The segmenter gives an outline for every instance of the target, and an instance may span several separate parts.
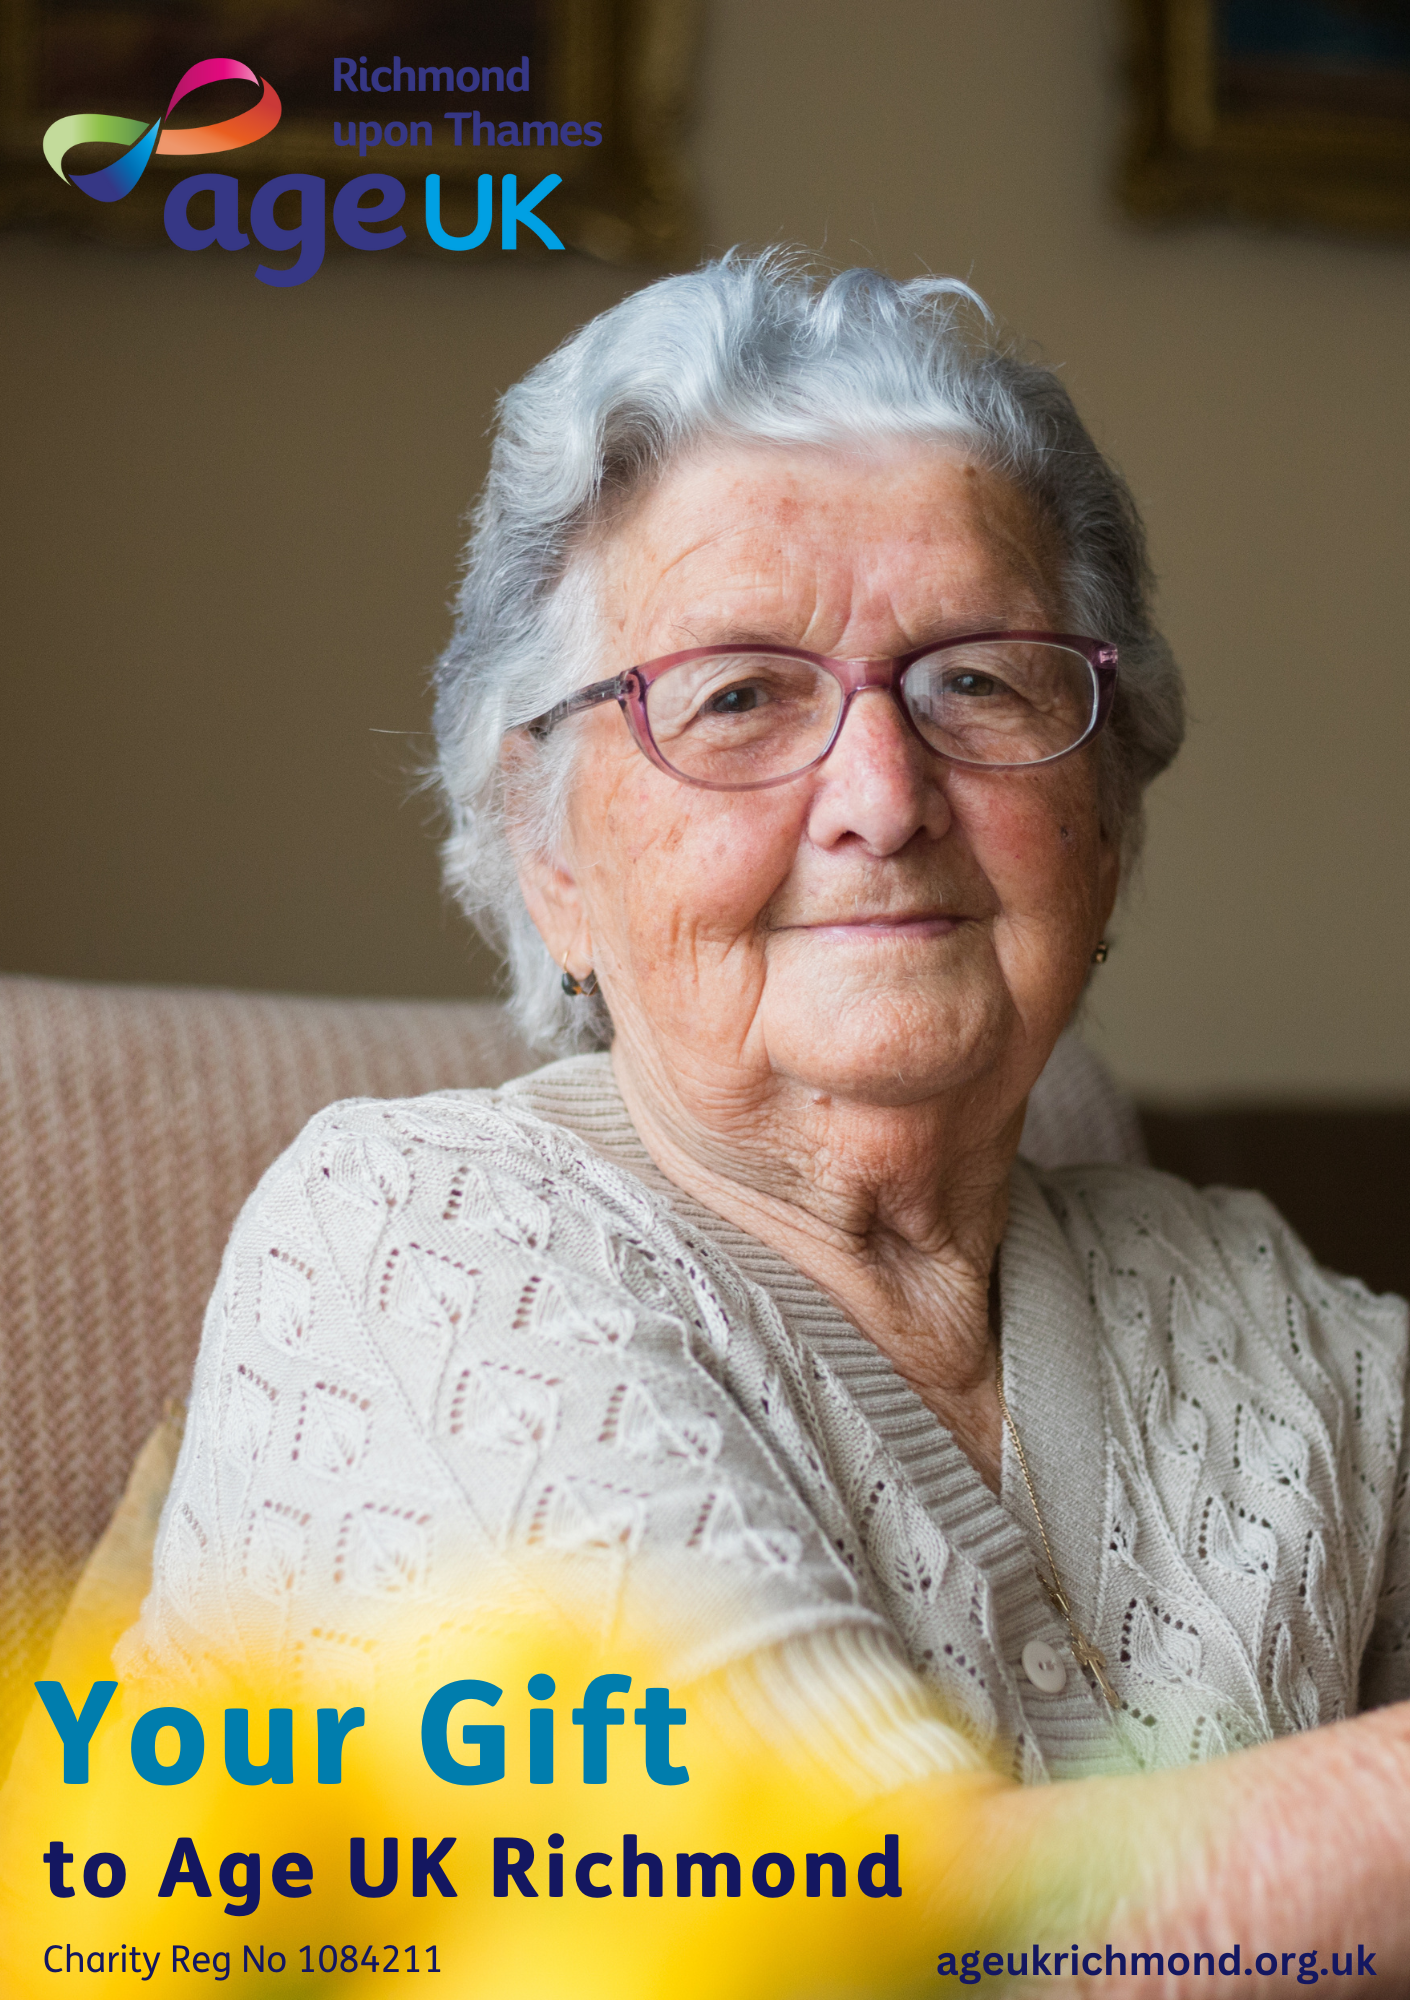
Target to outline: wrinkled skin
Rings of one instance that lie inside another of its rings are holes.
[[[1000,1432],[987,1294],[1026,1097],[1074,1006],[1117,890],[1117,857],[1099,822],[1094,748],[1032,771],[982,771],[944,762],[924,749],[886,693],[857,696],[836,748],[817,770],[767,791],[722,794],[682,784],[647,761],[612,704],[569,724],[582,734],[565,840],[558,855],[523,857],[527,902],[556,960],[598,974],[613,1018],[617,1077],[643,1140],[669,1176],[779,1249],[818,1281],[889,1355],[997,1487]],[[1026,501],[1009,483],[950,449],[910,446],[879,453],[747,447],[678,465],[618,522],[597,553],[612,672],[692,645],[770,640],[847,658],[886,656],[971,630],[1064,628],[1054,548]]]

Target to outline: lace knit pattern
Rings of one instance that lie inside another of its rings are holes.
[[[1015,1167],[1000,1269],[1007,1390],[1075,1613],[1106,1653],[1123,1706],[1114,1721],[1078,1667],[1035,1575],[1036,1532],[1010,1448],[997,1498],[885,1358],[797,1270],[665,1182],[639,1144],[602,1056],[558,1064],[500,1090],[338,1104],[318,1116],[266,1177],[238,1223],[206,1322],[185,1444],[161,1527],[152,1594],[119,1662],[252,1661],[250,1633],[311,1686],[376,1655],[389,1629],[457,1630],[536,1553],[569,1558],[574,1610],[600,1633],[667,1626],[675,1675],[749,1671],[799,1689],[826,1681],[847,1642],[881,1716],[939,1709],[959,1763],[978,1751],[1027,1781],[1196,1760],[1354,1711],[1364,1655],[1373,1699],[1409,1693],[1401,1462],[1407,1310],[1320,1271],[1261,1197],[1194,1190],[1144,1169]],[[1022,1647],[1038,1636],[1068,1660],[1064,1691],[1043,1696],[1021,1674]]]

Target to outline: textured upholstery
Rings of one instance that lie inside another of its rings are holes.
[[[171,1397],[185,1396],[204,1309],[235,1214],[263,1171],[317,1109],[338,1098],[496,1084],[526,1066],[527,1057],[494,1004],[382,1003],[0,979],[0,1661],[0,1684],[22,1680],[37,1663],[83,1561],[108,1522],[140,1448]]]
[[[495,1085],[528,1066],[528,1058],[495,1004],[326,1000],[194,990],[125,988],[0,977],[0,1685],[0,1770],[7,1754],[14,1693],[37,1669],[76,1577],[112,1515],[140,1449],[171,1398],[185,1397],[203,1314],[235,1215],[262,1173],[317,1109],[342,1097],[411,1095],[437,1088]],[[1100,1064],[1074,1038],[1065,1038],[1032,1098],[1024,1148],[1039,1164],[1142,1157],[1135,1115]]]

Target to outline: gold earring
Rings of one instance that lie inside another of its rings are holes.
[[[1097,945],[1092,954],[1092,963],[1098,965],[1104,964],[1108,959],[1110,952],[1109,942],[1103,938]]]
[[[565,952],[562,971],[561,986],[564,993],[570,997],[590,997],[598,992],[599,988],[595,972],[589,970],[584,979],[580,980],[567,969],[567,953]]]

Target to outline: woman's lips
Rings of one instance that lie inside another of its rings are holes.
[[[971,919],[964,916],[945,912],[904,914],[817,921],[813,923],[788,925],[782,928],[809,932],[814,935],[854,939],[908,939],[947,936]]]

